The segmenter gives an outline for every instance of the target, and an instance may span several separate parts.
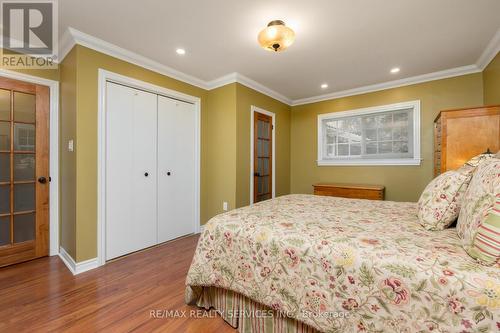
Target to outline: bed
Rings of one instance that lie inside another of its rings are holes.
[[[226,321],[241,332],[250,331],[276,332],[281,331],[364,332],[491,332],[500,330],[500,268],[486,267],[477,263],[464,251],[454,228],[438,231],[425,231],[416,218],[417,203],[362,200],[306,195],[287,195],[229,212],[215,217],[207,223],[201,236],[186,281],[186,302],[207,308],[214,307]],[[262,309],[258,316],[246,314],[247,309]]]

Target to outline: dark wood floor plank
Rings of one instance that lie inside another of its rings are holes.
[[[185,279],[198,239],[196,235],[183,238],[115,260],[102,267],[79,275],[73,276],[58,257],[48,257],[0,269],[0,331],[5,332],[125,332],[236,332],[219,317],[199,318],[164,318],[156,319],[150,317],[150,310],[176,310],[189,312],[198,308],[184,304]]]

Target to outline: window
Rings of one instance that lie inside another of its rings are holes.
[[[420,101],[409,102],[348,111],[318,115],[318,165],[420,165]]]

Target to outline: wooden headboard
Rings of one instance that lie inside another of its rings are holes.
[[[434,175],[436,176],[446,171],[456,169],[473,157],[484,152],[488,149],[494,153],[500,151],[500,106],[482,107],[441,111],[434,122]]]

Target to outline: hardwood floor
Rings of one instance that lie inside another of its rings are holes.
[[[120,259],[88,272],[73,276],[57,256],[47,257],[0,269],[0,332],[140,332],[236,332],[230,326],[212,312],[202,312],[211,316],[208,318],[194,318],[190,317],[172,318],[151,318],[151,310],[179,310],[178,314],[199,309],[184,304],[185,279],[198,239],[196,235],[176,240]]]

